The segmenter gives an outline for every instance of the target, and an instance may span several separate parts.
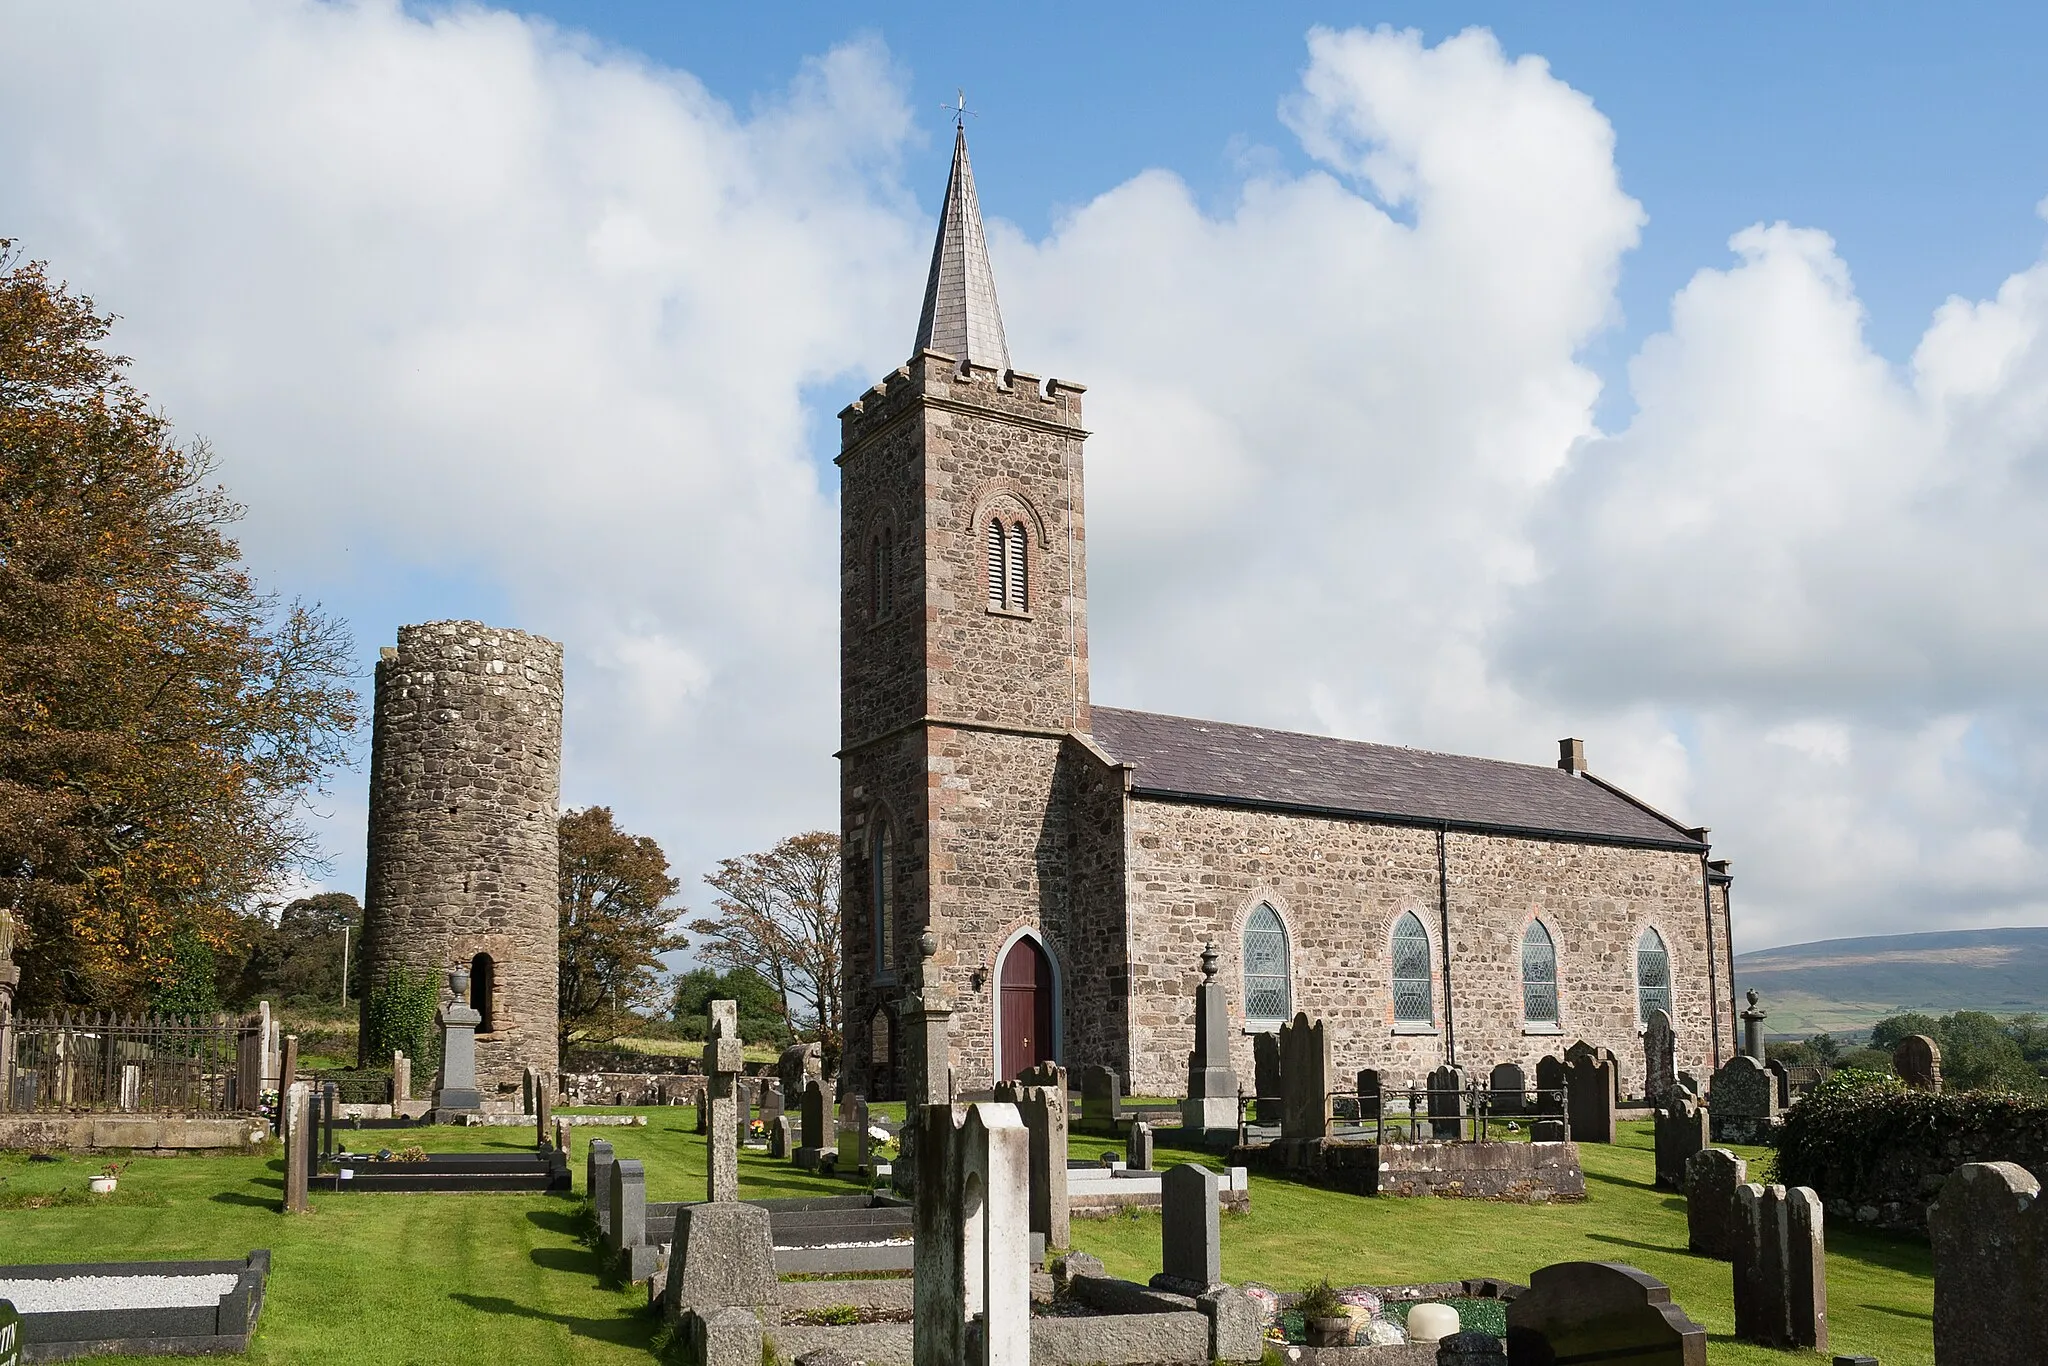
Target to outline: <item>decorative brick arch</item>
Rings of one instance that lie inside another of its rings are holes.
[[[1515,939],[1515,988],[1519,999],[1527,989],[1523,959],[1524,939],[1531,924],[1540,924],[1548,935],[1553,955],[1557,1019],[1553,1022],[1556,1033],[1564,1033],[1568,995],[1565,978],[1565,965],[1568,957],[1564,930],[1557,917],[1533,906],[1521,917]],[[1552,1029],[1548,1026],[1531,1030],[1523,999],[1522,1032],[1548,1036]]]
[[[1066,1055],[1064,1040],[1064,971],[1059,957],[1037,924],[1026,922],[1012,928],[996,949],[989,964],[991,1003],[989,1015],[991,1075],[1002,1081],[1004,1036],[1003,1026],[1002,979],[1005,962],[1014,948],[1028,940],[1042,953],[1050,968],[1051,982],[1050,1018],[1051,1024],[1050,1055],[1064,1066]]]
[[[1420,925],[1428,951],[1430,994],[1430,1019],[1425,1028],[1434,1031],[1442,1031],[1447,1005],[1447,985],[1443,973],[1442,948],[1437,927],[1432,925],[1430,912],[1434,909],[1402,904],[1385,918],[1379,942],[1379,949],[1373,969],[1373,978],[1385,994],[1387,1023],[1391,1026],[1421,1032],[1425,1027],[1422,1021],[1399,1021],[1393,982],[1394,931],[1406,917],[1412,916]]]
[[[1014,503],[1032,529],[1034,539],[1041,550],[1049,549],[1050,543],[1045,519],[1034,501],[1017,481],[1007,478],[999,478],[988,482],[978,491],[972,505],[974,510],[966,529],[970,537],[978,536],[992,514],[1007,501]]]
[[[1270,908],[1279,920],[1286,939],[1290,1018],[1297,1002],[1295,987],[1298,937],[1293,917],[1284,897],[1272,889],[1265,889],[1243,900],[1232,919],[1229,942],[1223,946],[1233,967],[1235,986],[1231,1001],[1237,1027],[1248,1028],[1251,1021],[1246,1009],[1246,992],[1244,954],[1244,935],[1251,917],[1262,906]]]

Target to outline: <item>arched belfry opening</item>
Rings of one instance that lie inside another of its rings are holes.
[[[496,1030],[495,1011],[495,964],[489,953],[477,953],[470,962],[470,1004],[482,1018],[475,1029],[479,1033],[490,1033]]]
[[[1057,979],[1051,956],[1034,935],[1026,934],[1017,937],[1005,950],[998,969],[998,1019],[1001,1079],[1011,1079],[1042,1062],[1056,1060]]]

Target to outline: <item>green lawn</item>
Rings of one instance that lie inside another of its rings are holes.
[[[278,1215],[280,1158],[137,1158],[123,1174],[119,1196],[89,1203],[23,1208],[22,1200],[84,1183],[101,1159],[39,1164],[0,1154],[0,1262],[238,1257],[259,1246],[273,1250],[273,1275],[252,1362],[443,1366],[448,1361],[646,1363],[655,1323],[644,1311],[644,1294],[601,1287],[594,1257],[578,1240],[574,1200],[538,1196],[318,1195],[310,1217]],[[1347,1197],[1255,1176],[1252,1213],[1225,1220],[1225,1275],[1291,1289],[1322,1274],[1339,1283],[1381,1283],[1491,1275],[1520,1279],[1547,1262],[1577,1258],[1627,1261],[1669,1282],[1678,1301],[1714,1334],[1715,1366],[1795,1359],[1727,1341],[1732,1322],[1729,1267],[1685,1254],[1683,1202],[1651,1190],[1647,1125],[1626,1125],[1622,1145],[1583,1148],[1592,1195],[1582,1204],[1541,1207]],[[1835,1351],[1873,1353],[1889,1366],[1931,1362],[1931,1279],[1925,1245],[1840,1231],[1830,1237],[1830,1293]],[[702,1198],[704,1154],[690,1107],[651,1110],[649,1127],[575,1131],[578,1186],[585,1142],[598,1135],[648,1164],[651,1200]],[[1158,1269],[1158,1218],[1076,1220],[1075,1242],[1120,1274],[1142,1279]],[[854,1184],[743,1153],[742,1193],[755,1197],[852,1192]],[[519,1147],[531,1137],[525,1129],[413,1130],[407,1140],[442,1151]],[[1077,1136],[1069,1151],[1089,1159],[1115,1144]],[[392,1135],[364,1131],[361,1147],[390,1143]]]

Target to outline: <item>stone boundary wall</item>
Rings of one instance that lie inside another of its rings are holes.
[[[1802,1101],[1789,1111],[1780,1133],[1774,1181],[1811,1187],[1821,1195],[1828,1218],[1890,1230],[1926,1233],[1927,1211],[1950,1174],[1965,1163],[2006,1161],[2034,1172],[2048,1172],[2048,1100],[2005,1094],[1874,1091],[1839,1097],[1819,1096]]]
[[[1279,1143],[1233,1150],[1229,1161],[1295,1176],[1313,1185],[1362,1195],[1433,1196],[1529,1203],[1584,1199],[1585,1182],[1575,1143],[1435,1142],[1378,1145],[1335,1138]]]
[[[695,1104],[703,1097],[707,1079],[703,1075],[677,1072],[659,1073],[605,1073],[567,1073],[560,1076],[560,1089],[556,1104],[570,1107],[593,1106],[643,1106]]]
[[[259,1147],[272,1136],[269,1124],[260,1117],[198,1118],[171,1116],[118,1115],[0,1114],[0,1150],[14,1150],[91,1152],[120,1150],[159,1154],[198,1152],[243,1154]]]

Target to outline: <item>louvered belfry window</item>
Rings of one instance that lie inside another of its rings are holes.
[[[1248,1026],[1276,1025],[1287,1020],[1292,1012],[1289,944],[1284,925],[1272,907],[1261,903],[1247,920],[1243,936],[1243,960],[1244,1012]]]
[[[1393,936],[1393,967],[1392,980],[1396,1023],[1434,1024],[1434,1016],[1429,941],[1421,921],[1413,912],[1405,913],[1396,924]]]
[[[991,610],[1028,611],[1028,563],[1026,530],[1022,521],[1006,527],[999,518],[992,518],[987,527],[988,569],[988,603]]]
[[[1670,1016],[1673,1012],[1672,990],[1669,955],[1664,941],[1655,929],[1646,929],[1639,942],[1637,952],[1637,975],[1640,1022],[1647,1023],[1652,1010],[1662,1009]]]
[[[1541,923],[1532,920],[1523,935],[1521,951],[1524,1018],[1526,1023],[1555,1025],[1558,1021],[1558,986],[1556,950],[1550,934]]]

